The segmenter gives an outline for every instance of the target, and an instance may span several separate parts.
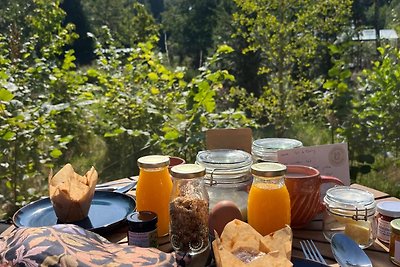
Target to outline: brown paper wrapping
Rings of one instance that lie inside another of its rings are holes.
[[[238,220],[234,220],[226,225],[220,237],[215,231],[216,238],[212,244],[217,267],[244,267],[249,266],[256,267],[260,266],[261,267],[270,266],[275,267],[290,267],[294,265],[290,262],[291,255],[292,239],[293,238],[291,228],[288,226],[266,236],[262,236],[247,223]],[[248,262],[243,262],[243,257],[237,256],[240,254],[251,255]]]
[[[93,166],[84,176],[81,176],[75,172],[71,164],[66,164],[62,169],[53,176],[52,175],[52,171],[49,176],[49,191],[50,199],[52,203],[57,217],[60,222],[67,223],[82,220],[87,217],[91,204],[98,178],[98,173]]]

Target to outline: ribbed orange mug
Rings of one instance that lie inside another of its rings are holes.
[[[324,205],[322,202],[320,195],[320,188],[322,184],[329,183],[333,183],[343,185],[342,181],[336,177],[320,175],[319,171],[313,167],[301,165],[286,165],[287,169],[285,177],[285,183],[290,195],[291,207],[291,228],[301,228],[305,226],[318,214],[324,210]]]

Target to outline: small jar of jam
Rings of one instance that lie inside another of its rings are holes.
[[[389,251],[390,259],[395,265],[400,266],[400,219],[395,219],[390,222],[391,232],[390,242]]]
[[[390,225],[391,221],[397,218],[400,218],[400,201],[382,201],[377,204],[378,217],[378,227],[377,238],[381,241],[387,243],[389,243],[391,234],[391,227]]]
[[[157,230],[157,221],[158,221],[156,213],[149,211],[142,211],[136,212],[131,213],[127,216],[128,228],[128,245],[135,245],[141,247],[158,247]]]

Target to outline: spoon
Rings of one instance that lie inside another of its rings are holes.
[[[331,247],[334,257],[341,267],[372,267],[372,263],[364,251],[359,247],[357,243],[344,234],[340,233],[333,234],[331,241]]]

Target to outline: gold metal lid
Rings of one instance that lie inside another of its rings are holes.
[[[391,221],[390,224],[391,228],[391,232],[396,234],[399,235],[400,233],[400,219],[395,219]]]
[[[147,156],[144,156],[138,159],[137,162],[138,166],[142,168],[154,168],[165,167],[169,165],[169,158],[168,156],[158,155],[151,155]]]
[[[262,163],[257,163],[252,165],[251,168],[251,173],[254,175],[265,177],[270,177],[283,176],[286,172],[287,167],[284,165],[279,163],[269,162],[260,162]]]
[[[203,177],[205,174],[205,169],[204,167],[197,164],[181,164],[183,165],[178,165],[171,168],[170,172],[171,174],[174,178],[187,179]]]

